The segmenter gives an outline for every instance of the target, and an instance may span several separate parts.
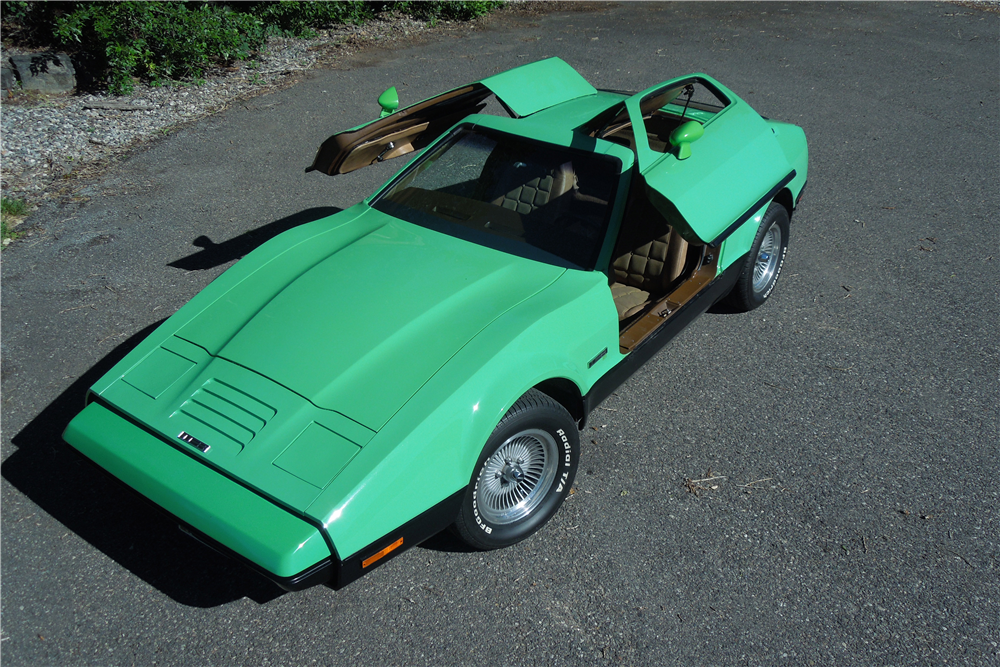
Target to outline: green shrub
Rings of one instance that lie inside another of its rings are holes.
[[[53,36],[61,45],[78,44],[90,52],[105,71],[110,91],[119,95],[133,90],[133,77],[146,79],[155,84],[183,77],[200,77],[206,67],[246,58],[264,43],[265,33],[262,22],[254,15],[235,12],[225,5],[205,4],[189,8],[187,4],[167,2],[127,2],[110,3],[79,3],[68,13],[54,19]]]
[[[459,1],[437,0],[404,0],[398,2],[386,3],[396,10],[424,20],[469,20],[486,14],[503,5],[502,0],[479,0]]]
[[[314,29],[349,23],[360,24],[372,15],[372,8],[365,3],[360,1],[342,2],[307,2],[285,1],[283,2],[250,2],[232,3],[233,7],[255,16],[261,20],[269,34],[281,34],[293,36],[312,36]]]
[[[27,211],[27,204],[23,201],[6,197],[2,197],[0,200],[0,218],[5,218],[8,216],[20,217],[25,215]]]
[[[428,1],[381,2],[353,0],[337,2],[136,2],[45,2],[3,1],[2,6],[5,36],[35,45],[67,49],[95,75],[99,85],[105,84],[115,95],[132,92],[136,78],[156,84],[181,78],[201,78],[207,67],[226,64],[249,57],[263,46],[268,35],[310,36],[314,29],[345,23],[361,23],[378,11],[396,10],[424,20],[467,20],[488,13],[503,3],[496,0],[476,0],[464,2]]]

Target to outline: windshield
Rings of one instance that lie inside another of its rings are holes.
[[[486,245],[551,262],[553,256],[580,268],[593,269],[604,240],[621,167],[618,158],[560,147],[490,130],[462,127],[405,171],[373,204],[374,208],[398,218]],[[527,247],[542,252],[526,252]]]

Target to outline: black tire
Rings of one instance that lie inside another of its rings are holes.
[[[569,493],[578,467],[580,446],[578,426],[564,407],[546,395],[533,389],[518,400],[503,417],[488,439],[479,458],[453,529],[466,544],[479,550],[489,550],[511,545],[528,537],[544,525],[554,514]]]
[[[736,283],[726,300],[727,305],[738,311],[748,312],[762,305],[770,296],[780,275],[787,252],[790,228],[789,215],[785,207],[773,201],[766,211]]]

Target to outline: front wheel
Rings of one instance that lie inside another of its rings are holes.
[[[755,309],[764,303],[772,292],[780,274],[787,251],[790,227],[788,211],[781,205],[772,201],[766,211],[736,283],[726,300],[730,306],[740,311],[745,312]]]
[[[454,527],[455,531],[461,539],[474,548],[486,550],[509,546],[526,538],[539,529],[556,511],[568,494],[575,477],[579,456],[579,434],[575,422],[565,408],[548,396],[536,390],[531,390],[516,402],[501,420],[489,438],[480,456]]]

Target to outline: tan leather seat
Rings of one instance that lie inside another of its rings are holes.
[[[640,313],[653,299],[665,295],[667,288],[683,273],[688,244],[676,231],[672,230],[663,218],[648,204],[643,206],[640,202],[623,222],[612,265],[612,294],[621,321]]]
[[[491,202],[506,209],[513,210],[522,215],[526,215],[575,188],[577,182],[572,163],[568,162],[544,176],[534,178],[525,183],[514,188]]]
[[[616,282],[611,284],[611,289],[614,302],[618,312],[619,321],[622,321],[640,312],[649,301],[649,293],[628,285]]]

